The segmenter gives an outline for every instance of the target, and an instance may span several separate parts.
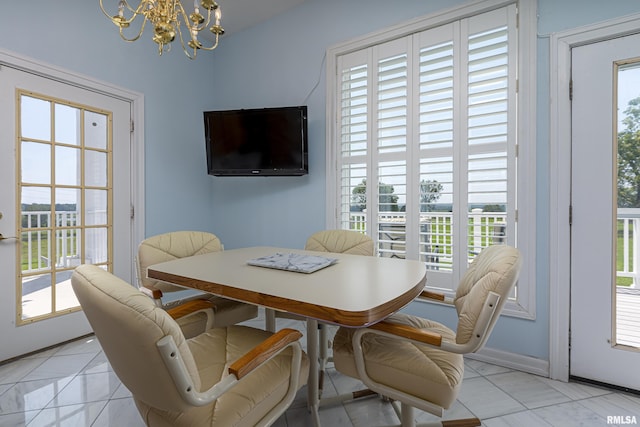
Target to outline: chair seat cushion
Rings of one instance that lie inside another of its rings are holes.
[[[462,355],[446,352],[438,349],[408,341],[372,334],[365,334],[362,338],[362,344],[366,371],[373,380],[389,387],[436,404],[446,409],[455,401],[463,378],[464,364]],[[334,339],[333,354],[335,366],[340,373],[359,379],[353,350],[352,337],[356,329],[340,327]],[[387,320],[393,323],[403,324],[440,333],[446,340],[455,341],[455,332],[443,325],[434,321],[404,314],[395,314]]]
[[[161,421],[159,416],[150,411],[145,411],[152,426],[156,421],[160,425],[183,426],[254,426],[285,396],[289,387],[289,377],[292,353],[291,349],[287,349],[263,366],[248,375],[244,380],[211,404],[201,407],[194,407],[182,413],[164,413]],[[265,331],[243,326],[232,326],[225,328],[214,328],[187,341],[196,363],[202,384],[201,389],[206,390],[227,375],[227,367],[272,334]],[[301,365],[299,386],[305,385],[309,364],[308,359],[304,353]],[[143,402],[135,402],[141,409],[146,407]]]

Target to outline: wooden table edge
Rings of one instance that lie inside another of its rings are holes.
[[[222,297],[291,313],[325,322],[347,327],[365,327],[378,322],[401,309],[413,301],[423,291],[426,281],[426,272],[418,283],[401,295],[381,305],[369,310],[357,311],[348,311],[289,299],[233,287],[226,285],[209,282],[155,270],[150,266],[148,270],[148,277],[153,279],[160,280],[185,287],[211,293]]]

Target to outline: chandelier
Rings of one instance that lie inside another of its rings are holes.
[[[100,6],[103,12],[119,29],[119,33],[123,40],[130,42],[138,40],[144,31],[145,26],[149,21],[153,27],[153,41],[158,44],[158,55],[170,51],[173,40],[178,36],[184,53],[191,59],[195,59],[198,50],[214,50],[218,45],[218,38],[225,32],[220,25],[221,11],[215,0],[201,0],[198,6],[198,0],[194,0],[194,11],[189,16],[179,0],[140,0],[138,5],[134,9],[127,0],[119,0],[117,14],[113,16],[107,13],[103,5],[103,0],[100,0]],[[212,46],[206,47],[198,40],[198,34],[212,23],[212,16],[214,23],[208,30],[214,35],[215,39]],[[124,32],[139,16],[142,21],[139,31],[131,37],[127,37]],[[200,13],[200,8],[206,10],[206,17]],[[180,24],[184,23],[184,35]]]

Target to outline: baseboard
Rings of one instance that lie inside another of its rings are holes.
[[[545,377],[549,377],[549,361],[528,356],[504,351],[486,347],[475,353],[464,355],[468,358],[505,367],[512,369],[537,375]]]

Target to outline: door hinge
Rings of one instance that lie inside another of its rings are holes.
[[[569,225],[572,225],[573,211],[573,209],[571,205],[569,207]]]
[[[130,133],[133,133],[134,131],[134,121],[132,120],[130,120]]]
[[[135,215],[135,210],[134,205],[131,205],[130,208],[130,219],[134,219]]]
[[[569,100],[572,101],[573,99],[573,80],[571,79],[569,83]]]

